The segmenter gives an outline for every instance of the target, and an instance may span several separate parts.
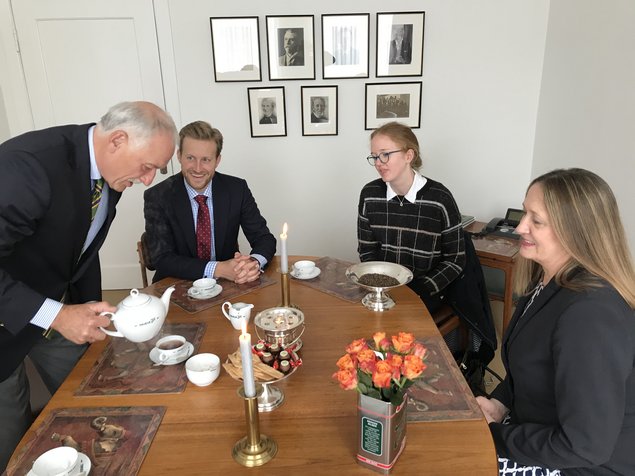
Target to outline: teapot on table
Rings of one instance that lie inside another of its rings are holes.
[[[165,290],[161,298],[141,293],[136,289],[132,289],[129,295],[117,305],[118,310],[114,313],[102,311],[101,315],[109,316],[117,331],[110,331],[104,328],[100,328],[105,334],[116,337],[124,337],[133,342],[145,342],[156,336],[161,329],[168,311],[171,294],[175,291],[175,287],[171,286]]]

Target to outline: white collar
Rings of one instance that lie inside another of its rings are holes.
[[[411,203],[415,202],[417,193],[426,185],[427,179],[414,170],[414,177],[413,182],[408,192],[404,195],[404,199]],[[386,195],[386,199],[390,200],[398,195],[392,188],[390,184],[386,182],[387,188]]]

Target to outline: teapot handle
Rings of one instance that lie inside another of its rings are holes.
[[[117,331],[110,331],[101,327],[99,328],[106,334],[110,336],[119,337],[124,337],[124,336],[121,332]],[[114,313],[110,312],[103,312],[99,314],[102,315],[110,316],[111,322],[114,317]]]

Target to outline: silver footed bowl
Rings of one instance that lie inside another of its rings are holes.
[[[395,263],[379,261],[369,261],[350,266],[346,271],[346,277],[355,284],[363,288],[372,291],[361,300],[365,307],[375,311],[383,311],[394,307],[395,303],[389,295],[385,291],[408,283],[413,279],[413,275],[411,271],[405,267]],[[359,279],[365,274],[383,274],[398,280],[398,285],[377,287],[359,283]]]

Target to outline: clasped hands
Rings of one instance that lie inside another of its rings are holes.
[[[217,264],[214,275],[215,278],[221,277],[234,282],[237,284],[242,284],[256,280],[260,275],[260,264],[256,259],[248,255],[242,255],[238,252],[236,252],[233,258],[229,260],[220,262]]]

